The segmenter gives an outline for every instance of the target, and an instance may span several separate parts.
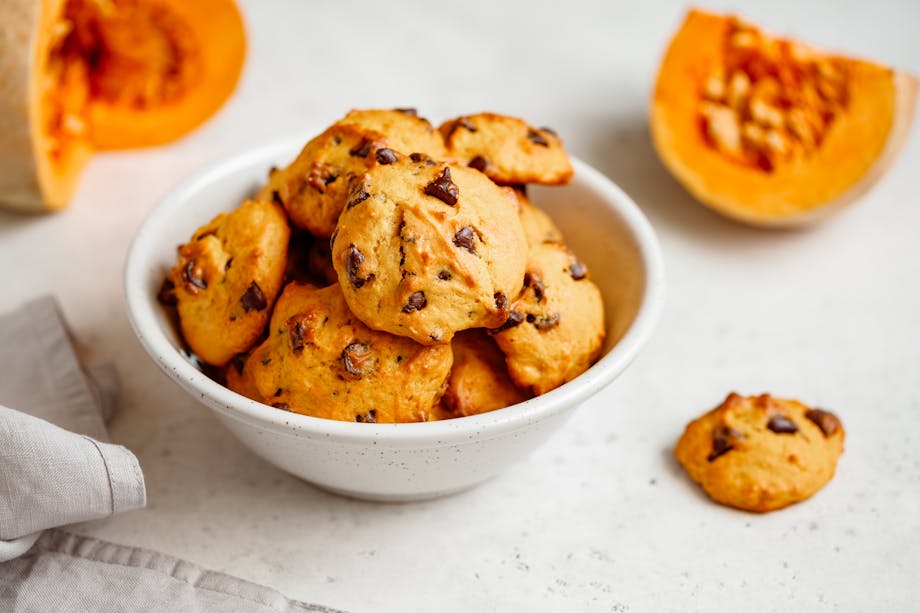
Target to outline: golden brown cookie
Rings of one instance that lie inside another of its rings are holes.
[[[277,302],[271,320],[268,338],[248,356],[240,372],[233,368],[227,369],[228,387],[264,404],[312,416],[349,421],[390,423],[397,422],[426,421],[445,388],[452,362],[452,354],[448,344],[425,347],[407,338],[369,329],[350,312],[338,284],[319,289],[308,285],[293,283],[287,285]]]
[[[516,189],[515,193],[519,202],[519,216],[529,244],[533,245],[546,243],[563,244],[564,242],[562,233],[548,214],[531,202],[522,190]]]
[[[258,341],[269,318],[271,307],[281,287],[286,265],[286,253],[290,231],[286,218],[280,206],[269,201],[248,200],[231,213],[221,214],[195,232],[190,242],[179,247],[177,264],[170,273],[166,283],[174,294],[183,335],[190,349],[205,362],[222,367],[236,354],[247,351]]]
[[[441,134],[425,119],[418,116],[414,108],[387,110],[352,110],[337,123],[345,125],[356,125],[365,130],[376,132],[384,136],[390,148],[402,154],[422,153],[436,160],[445,160],[447,153]]]
[[[467,416],[495,410],[525,401],[531,396],[517,388],[509,377],[505,363],[504,355],[485,331],[480,329],[462,331],[455,335],[451,343],[453,354],[453,366],[448,382],[448,387],[442,401],[454,417]]]
[[[574,172],[561,140],[553,131],[547,128],[535,128],[519,118],[491,113],[481,113],[460,117],[446,122],[439,127],[450,155],[460,164],[468,165],[481,171],[499,184],[517,184],[536,183],[553,185],[564,184],[570,180]]]
[[[423,344],[447,343],[456,331],[476,327],[497,327],[507,320],[511,299],[521,291],[527,248],[512,189],[498,187],[478,171],[423,159],[401,157],[397,162],[373,167],[355,186],[341,215],[332,248],[333,263],[350,309],[368,326],[411,338]]]
[[[811,408],[795,400],[775,398],[768,394],[746,397],[731,392],[722,404],[688,424],[674,451],[675,456],[691,476],[715,502],[749,511],[764,512],[779,509],[808,498],[820,489],[833,477],[838,459],[843,450],[844,430],[840,421],[830,412]]]
[[[268,183],[259,191],[258,197],[264,199],[275,199],[283,205],[289,216],[292,224],[322,238],[328,238],[333,233],[339,215],[345,204],[351,178],[356,175],[360,176],[376,163],[378,152],[388,146],[383,134],[369,130],[353,124],[335,124],[308,142],[294,161],[285,168],[272,170]]]
[[[604,309],[600,291],[588,277],[587,268],[563,244],[539,243],[530,246],[523,291],[513,303],[508,321],[493,332],[495,340],[504,353],[511,378],[520,387],[539,395],[552,390],[582,373],[599,357],[605,336]]]

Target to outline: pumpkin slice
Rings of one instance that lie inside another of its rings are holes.
[[[754,225],[793,226],[815,221],[860,197],[883,175],[905,141],[913,118],[918,82],[913,76],[870,62],[827,53],[796,41],[778,38],[734,17],[691,11],[670,45],[660,69],[651,106],[651,128],[655,147],[667,168],[698,200],[723,214]]]
[[[81,169],[94,151],[147,146],[171,141],[187,133],[213,114],[233,91],[243,63],[246,45],[242,20],[234,0],[7,0],[4,5],[4,25],[0,32],[0,205],[27,211],[53,210],[66,206]]]

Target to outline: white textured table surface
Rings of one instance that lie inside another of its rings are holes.
[[[812,231],[784,233],[754,231],[723,220],[695,203],[663,170],[649,144],[645,108],[657,62],[684,9],[679,3],[566,2],[549,9],[530,2],[358,3],[249,0],[245,5],[251,48],[240,89],[218,117],[172,147],[98,156],[91,164],[69,211],[32,219],[0,213],[0,311],[42,292],[55,292],[79,339],[116,361],[124,386],[122,407],[112,426],[113,438],[136,452],[147,476],[149,508],[77,529],[108,539],[150,547],[277,588],[292,597],[357,611],[691,611],[696,610],[909,611],[920,604],[920,199],[920,128],[881,184],[859,204]],[[498,478],[462,495],[420,504],[380,505],[337,498],[286,475],[247,452],[207,411],[160,374],[132,336],[124,311],[121,273],[129,242],[151,205],[176,181],[208,161],[287,134],[313,132],[353,107],[416,106],[433,121],[480,110],[508,112],[557,129],[572,152],[613,178],[637,200],[659,233],[668,267],[669,298],[655,338],[623,377],[585,404],[551,442]],[[710,504],[671,458],[671,449],[687,420],[717,403],[731,389],[747,393],[770,391],[836,410],[847,426],[847,449],[831,484],[806,503],[760,517]],[[739,7],[764,25],[920,73],[920,3],[782,1]]]

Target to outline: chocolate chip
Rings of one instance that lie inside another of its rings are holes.
[[[283,201],[280,196],[278,190],[273,190],[272,193],[272,199],[274,203],[283,206]]]
[[[825,437],[833,435],[841,426],[839,419],[833,413],[819,409],[811,409],[806,413],[806,417],[820,428]]]
[[[159,303],[165,306],[175,306],[179,303],[175,291],[175,284],[169,278],[165,278],[157,294],[157,299]]]
[[[402,309],[402,313],[409,313],[421,310],[427,306],[427,300],[423,291],[416,291],[409,296],[405,305]]]
[[[186,285],[186,287],[190,293],[195,294],[198,289],[207,289],[207,283],[204,278],[197,275],[195,270],[196,260],[193,259],[188,261],[183,270],[182,275]]]
[[[358,191],[348,202],[346,206],[347,209],[351,209],[358,204],[368,199],[370,196],[363,185]]]
[[[362,138],[359,144],[349,150],[349,155],[355,157],[359,157],[366,158],[370,154],[371,150],[371,141],[366,138]]]
[[[468,118],[464,117],[457,120],[455,127],[462,127],[468,131],[474,133],[478,131],[478,129]]]
[[[260,360],[260,363],[264,366],[268,366],[271,362],[272,361],[271,357],[265,357]]]
[[[271,405],[272,407],[287,411],[290,411],[290,407],[287,403],[281,402],[276,402]]]
[[[543,126],[538,129],[544,132],[548,133],[554,136],[558,136],[557,132],[551,128],[544,126]]]
[[[468,166],[477,170],[481,172],[485,170],[488,165],[488,161],[482,155],[476,155],[468,164]]]
[[[404,108],[399,108],[393,109],[397,112],[411,116],[418,116],[417,108],[407,107]]]
[[[538,331],[545,331],[559,325],[560,317],[559,313],[554,312],[546,316],[535,316],[531,314],[527,315],[527,321],[533,325]]]
[[[288,331],[291,342],[292,351],[296,353],[302,351],[305,346],[305,338],[304,340],[306,329],[304,324],[301,320],[288,321]]]
[[[418,163],[424,163],[427,165],[435,165],[438,163],[436,161],[426,154],[417,152],[410,154],[410,158],[413,162]]]
[[[537,131],[532,129],[528,130],[527,138],[532,142],[537,145],[545,147],[549,147],[549,144],[545,137]]]
[[[774,415],[769,420],[767,424],[767,428],[775,433],[786,434],[795,434],[798,430],[798,426],[792,420],[780,415]]]
[[[465,226],[456,232],[453,238],[453,242],[454,246],[467,250],[470,254],[476,254],[475,243],[476,234],[471,226]]]
[[[500,326],[490,330],[493,333],[498,333],[511,328],[515,327],[523,322],[525,318],[522,313],[511,310],[508,319]]]
[[[437,275],[438,279],[445,281],[452,279],[452,274],[450,271],[446,270],[442,270]]]
[[[575,281],[584,279],[587,275],[587,269],[583,263],[575,257],[573,255],[571,259],[571,264],[569,270],[572,279],[577,280]]]
[[[238,374],[242,374],[245,363],[249,356],[249,353],[238,353],[231,359],[231,364]]]
[[[496,292],[493,296],[496,308],[500,311],[504,311],[508,309],[509,303],[506,295],[500,292]]]
[[[375,156],[378,163],[382,165],[386,165],[391,164],[397,161],[397,155],[392,149],[386,148],[381,148],[376,151]]]
[[[712,451],[707,457],[707,461],[711,462],[734,448],[734,442],[739,439],[743,438],[742,434],[736,430],[726,426],[714,430],[712,440]]]
[[[364,414],[357,414],[355,417],[355,421],[361,423],[376,423],[376,410],[372,409]]]
[[[360,276],[359,272],[361,266],[365,260],[364,256],[354,243],[351,243],[348,248],[347,261],[347,271],[350,282],[356,288],[360,288],[375,278],[375,275],[371,274],[366,277]]]
[[[437,198],[451,206],[456,205],[459,193],[459,188],[451,179],[449,168],[445,167],[441,174],[426,186],[424,190],[426,194]]]
[[[357,342],[352,342],[342,350],[341,357],[342,363],[346,372],[353,377],[359,379],[373,372],[376,365],[376,360],[368,344]]]
[[[230,269],[232,265],[233,259],[234,258],[230,257],[225,264],[224,269],[226,272]]]
[[[321,193],[325,193],[325,188],[336,180],[340,176],[331,169],[327,165],[315,162],[312,166],[307,178],[307,184]]]
[[[280,397],[282,394],[283,393],[283,389],[279,387],[280,388],[277,388],[274,394],[274,397]]]
[[[535,273],[525,273],[524,282],[524,286],[533,289],[535,299],[539,302],[543,302],[545,297],[545,286],[540,276]]]
[[[245,312],[249,312],[253,310],[261,311],[268,307],[268,303],[259,285],[253,280],[248,288],[241,298],[241,304]]]

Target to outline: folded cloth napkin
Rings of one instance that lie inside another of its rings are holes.
[[[43,296],[0,318],[0,610],[4,613],[122,611],[174,611],[268,613],[343,613],[327,607],[290,600],[275,590],[149,550],[120,545],[63,531],[55,527],[142,507],[145,503],[145,483],[136,457],[124,447],[110,443],[105,423],[115,402],[118,388],[115,370],[108,366],[84,368],[54,298]]]
[[[0,493],[0,561],[21,555],[31,546],[44,529],[103,517],[146,505],[144,479],[136,457],[124,447],[109,443],[104,417],[111,409],[118,391],[117,379],[111,366],[98,366],[90,371],[84,371],[54,298],[43,296],[0,318]]]
[[[0,611],[15,612],[53,611],[57,613],[73,613],[125,611],[165,611],[257,613],[345,613],[324,606],[289,600],[274,589],[255,584],[221,573],[205,570],[194,564],[152,551],[112,543],[53,529],[45,532],[28,553],[0,566]]]

